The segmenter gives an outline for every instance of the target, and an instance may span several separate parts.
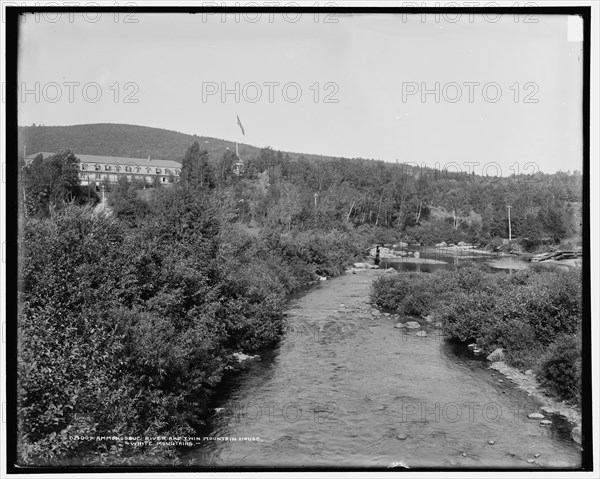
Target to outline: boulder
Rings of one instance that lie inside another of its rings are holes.
[[[576,444],[581,445],[581,428],[580,426],[576,426],[571,432],[571,437]]]
[[[397,246],[401,248],[405,248],[408,247],[408,244],[404,242],[399,242]]]
[[[354,268],[359,269],[378,269],[378,266],[372,265],[371,264],[362,262],[363,263],[354,263]]]
[[[556,411],[552,408],[547,406],[543,406],[545,407],[541,407],[540,410],[547,414],[554,414],[555,412]]]
[[[470,351],[471,349],[471,351],[475,349],[476,347],[477,349],[477,345],[476,343],[472,343],[467,346]]]
[[[435,245],[435,246],[439,248],[443,247],[447,247],[447,243],[446,242],[442,242]]]
[[[419,323],[415,321],[409,321],[405,323],[405,327],[411,329],[420,329],[420,327],[421,327]]]
[[[540,425],[545,426],[551,425],[552,423],[552,421],[544,419],[540,421]]]
[[[544,419],[544,416],[540,413],[531,413],[530,415],[529,413],[527,417],[530,419]]]
[[[463,247],[461,246],[466,246],[466,243],[462,241],[461,241],[457,243],[457,246]]]
[[[421,330],[416,333],[416,336],[423,337],[427,336],[427,335],[426,331]]]
[[[492,353],[487,356],[487,360],[492,362],[503,361],[504,357],[504,352],[502,348],[496,348]]]
[[[400,433],[397,435],[397,439],[400,440],[405,440],[410,436],[406,433]]]
[[[247,355],[241,352],[236,352],[231,355],[238,361],[236,362],[241,363],[247,360],[253,360],[260,359],[260,355]]]
[[[405,325],[403,323],[399,322],[394,326],[397,329],[401,329],[405,328]]]

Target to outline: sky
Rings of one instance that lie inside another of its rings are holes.
[[[68,125],[94,123],[123,123],[150,126],[295,152],[396,161],[489,175],[582,170],[582,61],[581,25],[576,16],[468,16],[363,14],[359,15],[267,14],[260,16],[181,14],[136,14],[131,18],[105,13],[98,17],[63,13],[61,17],[25,15],[21,22],[19,64],[19,124]],[[245,136],[236,123],[237,114],[244,126]]]

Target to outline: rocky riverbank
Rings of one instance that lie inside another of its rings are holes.
[[[581,413],[579,409],[549,396],[544,392],[531,370],[529,370],[524,373],[502,361],[491,362],[489,367],[501,373],[515,384],[517,388],[525,391],[529,396],[533,397],[544,405],[541,409],[546,416],[559,415],[567,419],[573,427],[571,435],[573,440],[577,443],[581,445]]]

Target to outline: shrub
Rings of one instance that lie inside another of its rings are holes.
[[[579,334],[573,334],[569,335],[561,335],[557,337],[540,360],[536,373],[537,378],[540,380],[542,385],[548,389],[551,393],[555,394],[564,399],[579,403],[581,400],[581,340]]]
[[[529,268],[509,275],[485,272],[476,266],[468,265],[452,271],[439,271],[433,274],[407,273],[391,276],[383,276],[373,283],[371,298],[378,306],[410,314],[437,313],[447,334],[462,341],[475,341],[488,353],[497,348],[504,348],[508,364],[523,369],[536,368],[545,386],[560,397],[575,400],[579,397],[580,377],[580,344],[574,340],[581,332],[582,300],[581,269],[565,271]]]

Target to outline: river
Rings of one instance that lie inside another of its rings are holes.
[[[245,361],[243,370],[225,378],[218,391],[215,409],[201,434],[209,439],[183,453],[183,462],[192,460],[195,465],[213,467],[302,467],[381,468],[406,466],[411,468],[554,468],[578,467],[581,462],[581,450],[570,438],[568,425],[558,417],[551,417],[553,425],[545,426],[526,416],[543,406],[512,385],[504,376],[488,368],[486,362],[473,357],[465,347],[443,338],[441,332],[423,322],[428,337],[419,337],[412,331],[394,329],[394,316],[373,316],[368,301],[370,285],[383,271],[372,270],[342,276],[326,281],[290,298],[287,311],[289,324],[286,334],[276,348],[261,352],[261,361]]]

